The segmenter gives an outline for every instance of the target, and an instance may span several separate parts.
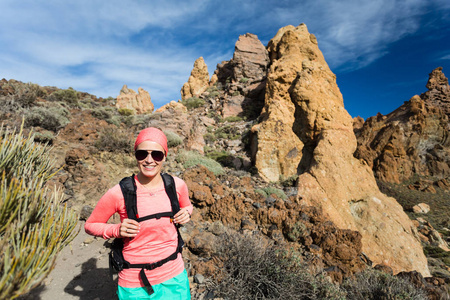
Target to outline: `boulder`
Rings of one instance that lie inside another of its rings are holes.
[[[170,101],[170,102],[155,110],[155,113],[161,113],[167,110],[172,110],[176,112],[186,113],[187,112],[187,108],[182,103],[174,101]]]
[[[265,98],[265,106],[260,117],[261,121],[251,129],[254,135],[252,147],[255,162],[259,175],[269,181],[275,181],[298,174],[298,191],[297,202],[321,208],[339,228],[358,231],[361,235],[362,250],[374,264],[383,264],[392,268],[394,272],[417,270],[425,276],[429,276],[427,261],[417,236],[417,230],[396,200],[380,193],[372,171],[364,161],[360,161],[353,156],[357,144],[353,129],[353,120],[344,107],[342,96],[336,83],[336,78],[329,68],[317,44],[316,38],[308,32],[306,25],[302,24],[297,27],[289,26],[281,29],[268,45],[272,61],[268,74]],[[347,250],[341,249],[340,253],[345,256]]]
[[[141,88],[138,89],[138,93],[131,89],[128,89],[127,85],[124,85],[120,92],[119,96],[117,98],[116,107],[119,109],[129,109],[133,110],[137,114],[152,113],[154,109],[154,106],[151,100],[151,98],[148,92]]]
[[[208,88],[209,84],[209,75],[207,66],[202,56],[194,62],[194,66],[190,76],[187,82],[183,86],[181,90],[181,96],[182,100],[197,96],[198,96],[202,93]]]
[[[427,214],[430,210],[430,206],[427,204],[423,203],[419,203],[413,207],[413,212],[417,214],[421,213],[422,214]]]

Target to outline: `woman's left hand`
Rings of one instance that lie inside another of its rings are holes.
[[[185,208],[181,208],[179,212],[174,216],[174,222],[177,224],[184,224],[190,221],[190,216],[189,211]]]

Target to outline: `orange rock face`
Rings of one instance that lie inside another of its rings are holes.
[[[152,113],[154,109],[154,106],[151,100],[151,98],[148,92],[141,88],[138,89],[138,93],[131,89],[128,89],[126,85],[124,85],[121,91],[119,96],[117,98],[116,107],[120,109],[120,108],[124,108],[134,110],[137,114]]]
[[[397,201],[381,193],[378,188],[372,171],[367,164],[353,156],[357,146],[357,142],[353,129],[353,120],[344,108],[342,96],[337,85],[335,76],[329,68],[317,44],[316,38],[309,32],[304,24],[297,27],[288,26],[279,30],[268,46],[272,62],[268,75],[265,98],[265,105],[261,117],[262,121],[251,129],[255,137],[253,145],[255,164],[260,175],[267,180],[274,181],[298,174],[298,202],[305,204],[320,207],[339,228],[359,231],[362,236],[362,251],[376,264],[389,265],[395,272],[416,270],[429,277],[427,261],[417,237],[417,231]]]

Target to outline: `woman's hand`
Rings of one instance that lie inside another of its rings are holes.
[[[190,221],[190,216],[189,212],[187,208],[181,208],[179,212],[174,216],[174,222],[177,224],[184,224]]]
[[[139,230],[139,224],[137,221],[130,219],[124,219],[120,227],[120,232],[119,232],[121,237],[134,237],[138,234]]]

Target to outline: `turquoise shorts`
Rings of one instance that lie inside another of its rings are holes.
[[[178,275],[173,278],[159,284],[152,285],[154,292],[152,295],[149,295],[145,287],[133,288],[126,288],[118,286],[117,294],[120,300],[135,300],[148,299],[157,300],[161,299],[180,300],[190,300],[191,298],[188,277],[185,269],[181,274]]]

